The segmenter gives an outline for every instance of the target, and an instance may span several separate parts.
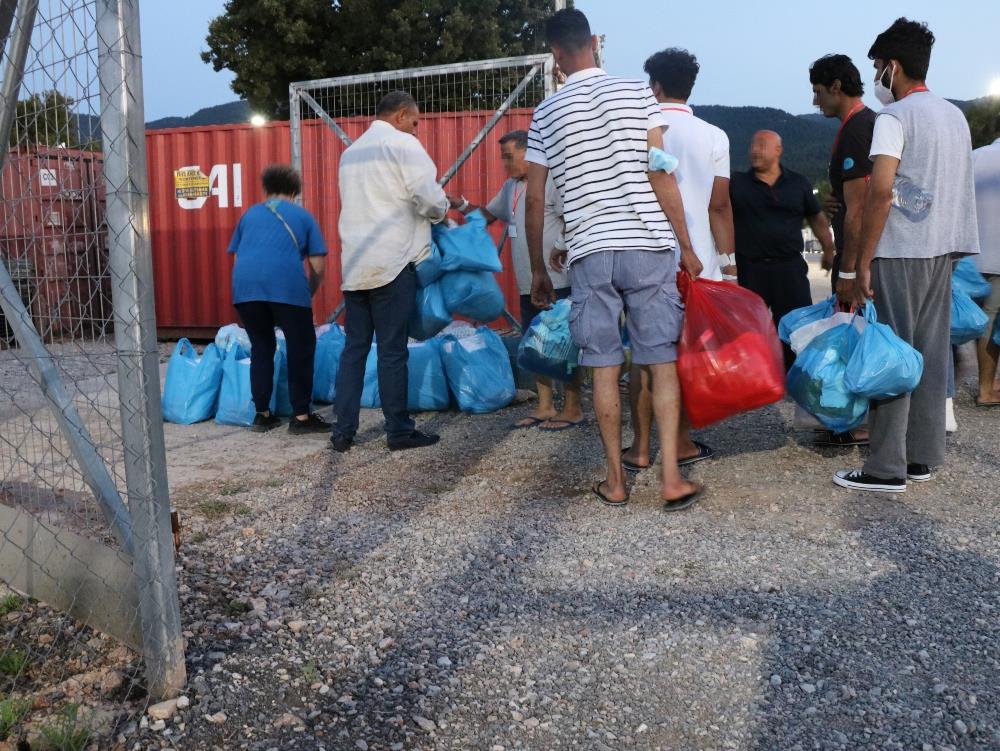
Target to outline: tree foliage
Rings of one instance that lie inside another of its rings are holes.
[[[1000,135],[1000,98],[993,97],[978,102],[966,109],[966,116],[969,123],[972,138],[973,148],[978,148],[993,143]]]
[[[17,102],[14,126],[11,130],[9,141],[11,146],[32,144],[54,146],[63,145],[71,148],[80,146],[79,130],[77,118],[72,112],[73,100],[57,91],[53,90],[41,94],[37,93]]]
[[[296,81],[473,60],[533,54],[544,50],[541,21],[551,12],[552,0],[227,0],[224,14],[211,21],[202,58],[216,70],[229,69],[236,75],[232,88],[257,110],[271,117],[288,115],[288,84]]]

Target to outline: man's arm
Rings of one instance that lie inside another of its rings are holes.
[[[493,199],[490,203],[484,206],[475,205],[463,196],[459,196],[452,194],[447,194],[448,201],[452,209],[459,211],[464,215],[478,209],[482,214],[486,220],[487,224],[491,224],[499,218],[492,213],[488,207],[493,205],[500,197],[499,195]]]
[[[325,256],[308,256],[309,281],[310,291],[314,296],[322,281],[325,271]]]
[[[870,268],[892,206],[892,190],[900,160],[889,155],[877,155],[874,159],[874,166],[864,204],[856,271],[855,292],[853,302],[859,305],[874,297],[871,287]]]
[[[544,238],[545,188],[549,170],[547,166],[529,162],[525,203],[525,227],[532,277],[531,295],[533,304],[539,308],[548,309],[555,300],[551,279],[545,267],[543,242]]]
[[[450,202],[442,187],[436,182],[437,169],[430,157],[416,139],[411,136],[413,143],[407,143],[402,148],[394,149],[403,176],[405,185],[414,203],[419,214],[435,224],[444,220],[450,207]]]
[[[681,265],[692,277],[696,277],[702,272],[702,265],[692,247],[686,224],[682,200],[675,176],[662,171],[647,172],[648,178],[662,210],[670,222],[680,249]],[[663,148],[662,132],[658,127],[647,131],[647,148]]]
[[[820,211],[807,217],[807,222],[820,243],[823,251],[821,266],[824,270],[831,270],[835,254],[835,247],[830,224],[824,212]]]
[[[868,183],[865,178],[857,178],[844,182],[843,187],[844,207],[845,211],[843,229],[844,235],[840,271],[851,273],[856,271],[862,230],[862,219]],[[839,298],[844,302],[851,303],[855,284],[851,279],[838,280],[836,292]]]
[[[735,253],[735,240],[733,220],[733,214],[729,188],[730,180],[727,178],[715,176],[709,206],[709,216],[711,232],[715,243],[718,254],[728,256]],[[722,274],[728,276],[736,276],[737,272],[736,265],[724,265],[721,269]]]

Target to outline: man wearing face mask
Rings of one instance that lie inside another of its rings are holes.
[[[952,104],[930,92],[925,82],[934,38],[927,25],[901,18],[877,37],[868,54],[875,64],[875,94],[885,106],[876,119],[871,154],[874,164],[863,212],[860,248],[856,269],[844,264],[840,279],[855,277],[854,303],[860,304],[875,298],[879,320],[923,354],[924,368],[921,381],[913,393],[870,403],[870,454],[862,470],[838,470],[832,479],[838,486],[863,491],[905,492],[907,483],[931,480],[931,469],[943,464],[945,449],[945,406],[950,352],[951,278],[953,257],[979,253],[970,132],[964,115]]]

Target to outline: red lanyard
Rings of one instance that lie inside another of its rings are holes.
[[[860,111],[865,108],[864,102],[860,102],[852,108],[841,124],[837,132],[832,149],[832,153],[835,154],[837,150],[843,129],[851,118]]]
[[[919,85],[912,88],[902,95],[901,99],[907,96],[912,93],[925,92],[930,91],[926,85]]]
[[[511,212],[512,216],[512,219],[516,220],[516,210],[518,202],[520,198],[526,191],[526,185],[519,195],[518,191],[518,187],[516,184],[514,187],[514,194],[512,202],[512,208]]]

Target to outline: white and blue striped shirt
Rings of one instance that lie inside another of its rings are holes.
[[[597,67],[572,74],[561,89],[536,107],[529,133],[527,160],[548,167],[562,199],[565,224],[565,239],[571,263],[593,252],[630,249],[664,251],[675,249],[676,243],[672,227],[663,212],[648,179],[648,131],[666,125],[659,106],[648,86],[641,81],[610,76]]]

